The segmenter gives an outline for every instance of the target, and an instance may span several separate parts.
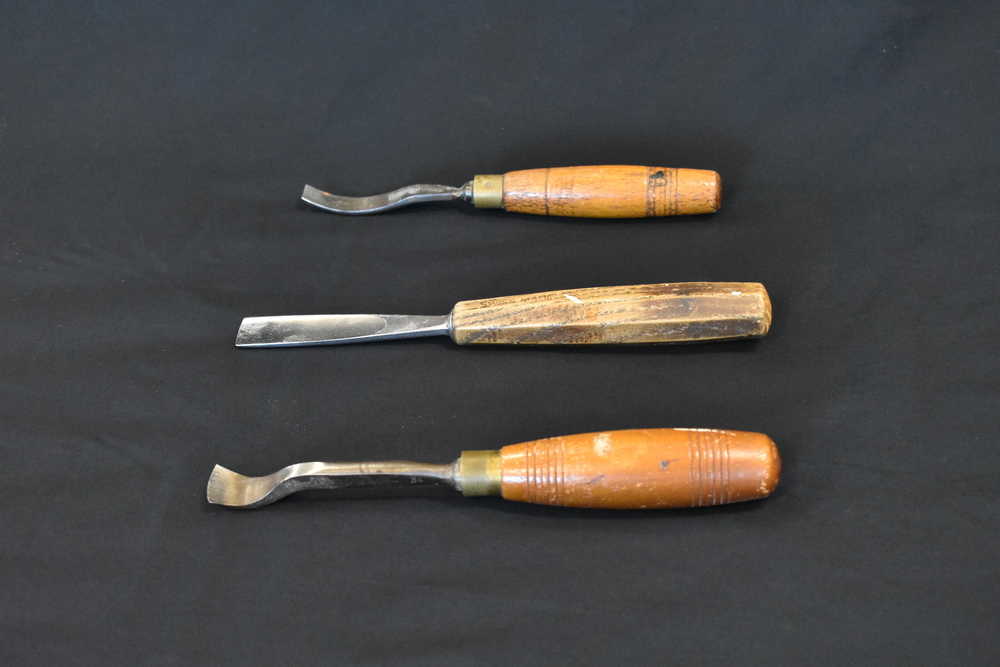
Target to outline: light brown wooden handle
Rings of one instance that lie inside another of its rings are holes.
[[[704,429],[650,429],[591,433],[533,441],[505,447],[500,450],[501,493],[505,499],[532,503],[575,507],[621,509],[673,508],[715,505],[763,498],[772,492],[780,477],[781,462],[773,441],[765,435],[757,433]]]
[[[537,169],[509,172],[503,176],[502,207],[508,211],[543,215],[599,218],[635,218],[707,213],[715,212],[721,206],[721,179],[715,171],[641,166],[608,165]]]
[[[452,310],[452,337],[460,344],[618,344],[695,342],[764,336],[771,322],[770,300],[762,284],[755,283],[661,283],[648,285],[578,289],[460,302]]]

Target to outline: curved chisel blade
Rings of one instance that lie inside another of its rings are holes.
[[[450,335],[450,315],[437,316],[385,315],[307,315],[297,316],[253,317],[243,319],[236,341],[237,347],[267,347],[324,345],[439,335]]]
[[[405,461],[337,463],[313,462],[290,465],[267,476],[251,477],[239,474],[218,465],[213,470],[207,486],[207,498],[210,503],[232,507],[248,509],[270,504],[296,491],[314,489],[380,488],[437,485],[455,485],[455,468],[453,464],[434,465]]]
[[[331,194],[308,185],[305,186],[302,196],[303,201],[327,211],[344,214],[369,214],[383,212],[415,203],[452,200],[466,197],[465,189],[439,185],[421,184],[404,187],[388,193],[364,197],[348,197]]]

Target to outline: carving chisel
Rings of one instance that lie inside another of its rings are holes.
[[[616,509],[647,509],[709,506],[763,498],[772,492],[780,477],[781,462],[775,444],[764,434],[710,429],[650,429],[589,433],[527,442],[489,451],[464,451],[454,463],[434,465],[404,461],[344,463],[299,463],[262,477],[247,477],[216,465],[207,484],[208,502],[238,508],[254,508],[269,504],[289,494],[304,489],[377,488],[423,485],[450,485],[467,496],[501,495],[507,500],[572,507]]]
[[[237,347],[265,347],[321,345],[440,335],[449,335],[457,344],[637,344],[697,342],[765,336],[772,318],[768,295],[760,283],[670,283],[662,284],[577,289],[459,302],[448,316],[393,315],[321,315],[253,317],[243,319],[236,341]]]
[[[331,194],[307,185],[301,197],[305,202],[331,212],[345,214],[365,214],[378,213],[420,202],[463,200],[479,208],[500,208],[512,212],[558,216],[593,218],[635,218],[708,213],[716,211],[721,206],[721,179],[715,171],[641,166],[606,165],[524,170],[492,175],[478,175],[461,187],[423,184],[404,187],[389,193],[365,197],[348,197]]]

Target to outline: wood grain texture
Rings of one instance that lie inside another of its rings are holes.
[[[721,178],[715,171],[639,166],[607,165],[525,170],[504,174],[503,193],[503,208],[508,211],[544,215],[597,218],[635,218],[707,213],[715,212],[721,206]]]
[[[772,492],[780,479],[781,461],[773,441],[765,435],[757,433],[703,429],[652,429],[601,432],[538,440],[505,447],[500,450],[502,496],[509,500],[541,504],[588,508],[625,509],[677,508],[716,505],[763,498]]]
[[[698,342],[764,336],[771,322],[770,300],[762,284],[756,283],[663,283],[646,285],[578,289],[460,302],[452,310],[452,336],[458,344],[633,344]]]

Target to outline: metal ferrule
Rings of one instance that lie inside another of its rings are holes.
[[[472,200],[475,207],[480,208],[502,208],[503,202],[503,175],[476,175],[472,183]]]
[[[458,461],[458,475],[456,475],[456,487],[466,496],[480,496],[501,495],[501,465],[500,452],[496,450],[482,450],[478,451],[463,451]]]

